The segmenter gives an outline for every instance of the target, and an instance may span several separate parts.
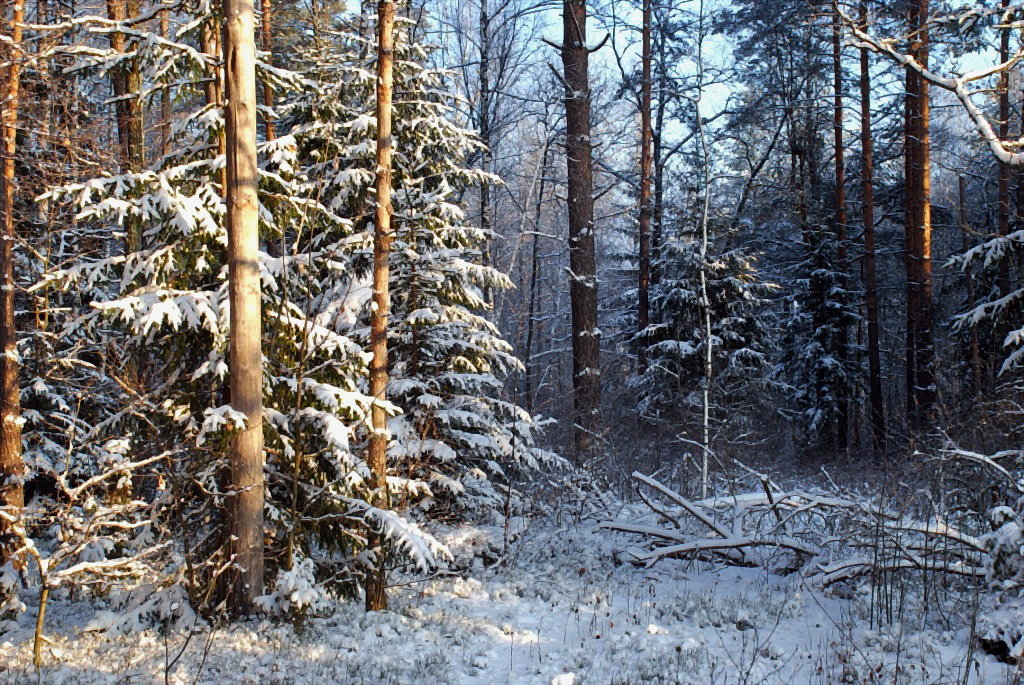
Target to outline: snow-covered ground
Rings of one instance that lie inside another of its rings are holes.
[[[264,620],[213,630],[199,628],[187,641],[184,632],[165,635],[155,630],[120,636],[84,631],[99,606],[60,598],[51,603],[44,668],[38,683],[142,682],[201,683],[556,683],[638,684],[643,683],[961,683],[969,669],[969,683],[1012,683],[1013,672],[989,656],[973,652],[967,669],[969,625],[951,614],[934,618],[929,628],[893,625],[871,630],[869,591],[828,592],[807,585],[798,574],[779,576],[758,568],[737,568],[668,561],[648,570],[614,562],[615,552],[628,544],[627,538],[599,528],[595,519],[578,523],[550,518],[529,523],[516,542],[504,547],[502,527],[454,528],[443,536],[468,569],[458,575],[411,582],[391,591],[391,611],[366,615],[358,602],[340,605],[329,617],[310,619],[297,630],[287,622]],[[0,636],[0,682],[38,682],[31,664],[32,606],[16,629]],[[475,553],[486,547],[501,558],[490,569]],[[627,509],[617,515],[628,518],[639,513]]]

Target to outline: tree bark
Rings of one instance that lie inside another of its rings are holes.
[[[576,460],[581,464],[595,449],[599,430],[601,393],[600,374],[600,332],[597,315],[597,294],[598,290],[593,213],[593,172],[590,122],[591,108],[588,70],[589,52],[586,42],[586,0],[563,0],[563,42],[561,49],[565,83],[566,137],[568,191],[570,285],[570,299],[572,319],[574,419],[574,447]]]
[[[934,317],[931,252],[931,203],[930,116],[929,83],[925,78],[917,78],[917,114],[914,134],[917,190],[915,196],[917,203],[914,247],[918,287],[915,322],[917,328],[914,337],[916,364],[915,401],[914,421],[919,428],[926,427],[933,411],[936,395],[934,368],[934,346],[933,327]],[[929,54],[929,33],[927,27],[929,0],[918,0],[915,15],[917,32],[911,51],[927,69]]]
[[[166,85],[161,90],[161,108],[160,129],[161,155],[165,157],[170,154],[171,130],[171,124],[172,114],[170,96],[170,87]],[[167,38],[170,30],[169,15],[169,10],[165,8],[159,12],[159,23],[160,37]]]
[[[115,108],[119,139],[122,149],[122,162],[125,169],[133,173],[141,171],[144,166],[144,124],[141,97],[142,79],[141,70],[137,63],[129,65],[120,65],[111,72],[112,89],[116,99]],[[140,13],[140,0],[107,0],[108,18],[114,21],[124,21]],[[124,33],[114,31],[109,34],[110,48],[122,55],[135,47],[127,45]],[[128,233],[129,250],[138,249],[138,226],[130,225]]]
[[[230,400],[232,408],[246,415],[246,426],[233,431],[229,447],[232,499],[231,521],[232,529],[231,550],[238,569],[234,581],[232,607],[239,613],[250,611],[255,598],[263,594],[263,533],[264,471],[262,408],[261,290],[259,266],[256,86],[255,12],[252,0],[224,0],[224,24],[223,51],[226,97],[226,189],[229,273],[230,329]]]
[[[652,136],[651,113],[652,98],[651,69],[651,27],[652,19],[651,0],[643,0],[642,53],[642,76],[640,106],[641,129],[640,148],[639,244],[638,277],[638,334],[642,336],[650,322],[650,307],[649,303],[650,275],[651,186],[652,166]],[[640,372],[646,371],[647,364],[646,341],[641,337],[638,348],[638,359]]]
[[[909,425],[914,424],[917,410],[917,371],[918,367],[916,335],[919,327],[917,322],[920,278],[917,257],[919,250],[917,242],[921,202],[919,195],[920,185],[917,179],[919,169],[916,157],[918,149],[916,136],[919,132],[919,111],[921,79],[914,69],[906,68],[906,95],[904,103],[905,116],[904,129],[904,164],[905,170],[904,193],[904,248],[906,279],[906,417]],[[918,24],[917,15],[918,11],[917,0],[912,0],[908,13],[908,22],[911,32],[915,32]]]
[[[205,23],[202,29],[200,40],[200,48],[203,53],[215,58],[221,53],[216,29],[215,18],[210,21]],[[220,107],[223,103],[222,90],[223,86],[220,76],[220,70],[216,67],[204,85],[204,97],[207,105]],[[218,135],[217,143],[219,155],[226,155],[226,149],[225,134],[221,131]],[[221,195],[224,196],[227,188],[226,167],[221,169],[219,182]]]
[[[377,131],[376,148],[376,163],[377,167],[371,329],[370,395],[379,402],[386,400],[388,347],[387,342],[388,317],[390,306],[389,281],[389,256],[393,234],[391,194],[392,190],[392,111],[395,7],[393,0],[378,0],[378,48],[376,102]],[[372,504],[379,507],[389,507],[386,477],[387,468],[386,455],[388,440],[386,412],[380,404],[374,404],[372,410],[372,433],[369,440],[368,463],[371,472]],[[365,588],[366,611],[383,610],[387,607],[383,538],[379,531],[371,531],[367,544],[376,557],[374,568],[367,570]]]
[[[874,163],[871,115],[871,93],[869,52],[867,48],[860,48],[861,133],[863,162],[862,171],[863,206],[862,213],[864,248],[864,268],[867,332],[867,348],[869,367],[869,420],[872,438],[872,446],[876,455],[883,456],[886,450],[886,437],[884,403],[882,392],[879,338],[879,305],[876,267],[873,177]],[[860,21],[867,28],[867,4],[862,1],[860,5]]]
[[[0,244],[0,344],[4,355],[0,359],[0,506],[19,518],[24,505],[24,466],[22,454],[20,389],[19,378],[20,365],[17,348],[17,331],[15,321],[15,291],[13,246],[16,238],[15,223],[15,166],[21,71],[22,66],[20,54],[24,19],[24,0],[11,0],[7,8],[7,30],[10,40],[6,54],[10,62],[3,87],[2,114],[3,138],[3,238]],[[12,559],[20,566],[20,562],[13,556],[19,544],[11,525],[0,521],[0,566]]]
[[[260,0],[261,23],[260,24],[261,48],[266,54],[265,58],[268,64],[273,65],[272,18],[272,9],[271,0]],[[263,81],[263,92],[264,106],[269,109],[273,109],[275,100],[273,87],[267,79]],[[274,120],[268,115],[265,121],[265,140],[270,141],[276,140],[276,126]]]
[[[665,63],[665,43],[664,28],[658,30],[656,47],[659,67],[658,80],[658,103],[654,111],[654,120],[651,133],[653,192],[652,208],[650,281],[652,285],[658,285],[660,277],[659,263],[663,238],[662,236],[664,188],[663,175],[664,162],[663,157],[662,133],[664,129],[666,99],[663,95],[667,89],[667,77]]]

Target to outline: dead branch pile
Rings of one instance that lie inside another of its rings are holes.
[[[634,535],[639,542],[624,555],[632,563],[649,566],[667,558],[706,559],[717,557],[727,563],[799,570],[825,585],[873,573],[912,569],[981,578],[987,576],[985,539],[964,532],[935,514],[925,521],[875,501],[861,500],[844,494],[782,489],[761,473],[759,490],[692,501],[649,475],[633,473],[640,497],[653,514],[639,521],[610,521],[602,524],[605,528]],[[780,555],[789,560],[780,568]]]

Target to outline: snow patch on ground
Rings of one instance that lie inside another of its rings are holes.
[[[340,603],[329,617],[308,619],[301,627],[268,619],[195,632],[150,630],[117,638],[85,629],[103,607],[101,600],[72,602],[64,597],[51,602],[42,683],[166,682],[177,683],[530,683],[569,685],[653,683],[712,683],[962,682],[967,664],[969,627],[955,624],[945,630],[894,625],[870,628],[870,598],[860,591],[827,592],[806,585],[799,575],[777,576],[764,570],[667,561],[647,570],[613,562],[613,552],[630,544],[629,539],[598,528],[595,521],[578,524],[516,519],[507,531],[520,537],[508,545],[505,526],[455,528],[438,533],[465,570],[459,575],[409,582],[392,590],[390,611],[366,615],[359,602]],[[31,665],[32,601],[29,612],[0,636],[0,683],[38,682]],[[1007,666],[974,651],[969,682],[998,684],[1012,678]]]

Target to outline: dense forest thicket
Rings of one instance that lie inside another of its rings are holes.
[[[964,4],[931,1],[703,0],[382,0],[371,2],[250,0],[4,0],[0,38],[3,160],[0,290],[0,634],[34,606],[34,659],[40,666],[48,600],[75,601],[146,587],[119,607],[124,622],[166,626],[266,614],[303,621],[359,596],[369,611],[387,609],[389,590],[455,562],[447,531],[497,525],[504,542],[486,563],[507,561],[516,520],[542,515],[557,501],[579,513],[601,502],[608,528],[631,537],[634,565],[679,558],[805,571],[825,585],[881,582],[909,569],[999,590],[1002,607],[1024,578],[1021,425],[1024,402],[1024,6],[1005,0]],[[636,503],[657,520],[642,525],[609,514],[609,500]],[[1007,629],[992,639],[1019,657],[1024,630]],[[767,561],[753,552],[767,548],[789,557]]]

